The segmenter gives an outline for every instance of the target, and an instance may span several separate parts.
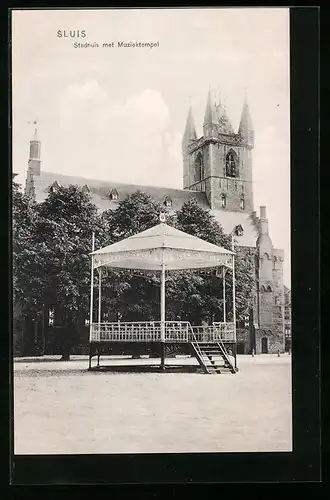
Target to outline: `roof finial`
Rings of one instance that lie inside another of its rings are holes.
[[[165,223],[166,221],[166,217],[164,212],[161,212],[159,216],[159,219],[161,223]]]
[[[246,102],[247,100],[247,87],[245,84],[244,89],[244,96]]]
[[[37,119],[36,119],[31,122],[30,121],[27,123],[35,125],[33,140],[38,140],[37,127],[38,123]]]

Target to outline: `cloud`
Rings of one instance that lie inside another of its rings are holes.
[[[56,162],[59,169],[74,171],[75,175],[94,177],[130,183],[164,185],[180,187],[181,173],[181,157],[180,150],[181,135],[171,129],[169,109],[161,93],[157,90],[147,88],[139,93],[129,95],[120,103],[115,95],[111,95],[96,79],[86,80],[82,85],[72,85],[67,88],[60,102],[59,109],[59,117],[62,133],[61,142],[68,167],[64,165],[59,158]]]
[[[66,94],[66,98],[69,100],[91,100],[96,101],[103,102],[107,100],[107,95],[103,88],[99,84],[96,79],[89,79],[85,83],[81,85],[77,85],[73,84],[68,87]]]

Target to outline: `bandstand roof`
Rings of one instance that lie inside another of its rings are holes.
[[[92,253],[95,269],[102,266],[125,269],[161,270],[164,263],[166,270],[196,269],[200,268],[221,266],[232,267],[232,258],[234,252],[210,243],[172,227],[164,223],[160,224],[113,244],[100,249]]]

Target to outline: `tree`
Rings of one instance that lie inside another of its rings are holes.
[[[95,230],[97,244],[104,238],[102,221],[97,212],[97,208],[91,201],[91,196],[78,186],[71,185],[66,188],[60,186],[49,193],[45,201],[39,204],[37,208],[38,217],[37,222],[37,239],[36,243],[40,257],[40,264],[45,281],[44,288],[44,302],[46,309],[55,308],[56,312],[56,322],[62,324],[65,329],[62,341],[63,359],[69,359],[69,352],[76,335],[76,324],[84,322],[89,310],[90,275],[92,234]]]
[[[231,250],[231,236],[224,233],[223,228],[222,228],[208,210],[206,210],[199,206],[195,199],[190,199],[182,205],[181,209],[176,212],[175,223],[176,228],[194,236],[196,236],[204,240],[227,249]]]
[[[43,276],[40,272],[39,263],[40,258],[35,243],[37,213],[36,215],[36,204],[30,201],[23,193],[19,184],[13,181],[12,188],[12,241],[13,263],[13,319],[14,337],[21,346],[21,352],[26,352],[30,354],[42,353],[43,347],[42,337],[38,334],[40,319],[40,311],[42,310],[44,281]]]
[[[39,277],[35,271],[35,263],[37,258],[35,250],[36,210],[36,205],[30,202],[22,192],[19,184],[13,182],[12,191],[12,240],[13,262],[13,289],[14,299],[22,303],[23,310],[27,310],[33,308],[37,310],[40,305],[40,284]]]
[[[159,214],[166,211],[165,207],[146,194],[138,191],[122,200],[115,211],[107,211],[100,215],[85,190],[76,186],[59,187],[50,191],[45,201],[38,205],[29,202],[14,184],[13,189],[13,206],[14,294],[16,299],[20,300],[24,311],[39,311],[43,306],[45,310],[56,309],[56,323],[66,326],[62,342],[63,359],[69,359],[70,346],[78,339],[76,331],[80,329],[89,313],[90,290],[91,240],[94,231],[96,249],[123,239],[159,224]],[[139,321],[158,320],[160,316],[159,307],[160,284],[158,276],[152,274],[143,276],[131,275],[120,270],[112,270],[102,277],[102,310],[104,321]],[[195,271],[187,271],[169,274],[166,285],[166,309],[167,319],[187,320],[194,324],[199,324],[203,321],[221,321],[223,316],[222,291],[222,279],[215,276],[200,276]],[[194,201],[188,201],[173,215],[167,215],[167,223],[214,244],[231,249],[231,235],[227,235],[209,211],[203,209]],[[236,293],[237,319],[246,313],[253,298],[254,282],[254,269],[253,256],[239,251],[236,258]],[[232,281],[227,279],[227,317],[229,320],[232,309]],[[97,310],[98,296],[94,293],[94,311]],[[96,283],[98,274],[96,270]]]
[[[110,237],[110,243],[118,241],[138,233],[159,224],[159,216],[161,212],[166,212],[166,208],[155,200],[150,196],[138,190],[134,193],[128,196],[118,204],[117,209],[113,211],[109,210],[103,214],[103,218],[106,222]]]
[[[196,277],[190,275],[188,287],[186,282],[183,287],[179,285],[180,300],[182,304],[182,311],[191,314],[200,322],[205,319],[221,321],[223,317],[222,279],[214,276],[206,276],[198,281]],[[232,249],[232,236],[226,234],[210,212],[200,207],[195,200],[188,200],[176,214],[176,228],[209,242],[230,250]],[[252,305],[255,288],[255,275],[253,254],[247,254],[235,246],[234,251],[236,252],[235,263],[235,274],[236,316],[237,320],[242,319]],[[227,319],[232,319],[232,279],[228,279],[231,272],[227,270],[226,285],[226,295]],[[189,296],[194,301],[195,307],[190,311]],[[193,295],[191,288],[195,282],[195,289]],[[171,290],[171,297],[175,296],[175,292]]]

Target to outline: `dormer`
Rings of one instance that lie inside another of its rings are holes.
[[[55,180],[49,187],[48,191],[51,193],[53,193],[57,191],[60,186],[60,184]]]
[[[171,208],[172,206],[172,200],[169,196],[165,196],[163,204],[168,208]]]
[[[234,230],[234,234],[237,236],[242,236],[244,232],[242,225],[238,224],[240,225],[235,226]]]
[[[109,193],[109,197],[111,201],[117,201],[119,196],[119,195],[116,189],[112,189]]]

